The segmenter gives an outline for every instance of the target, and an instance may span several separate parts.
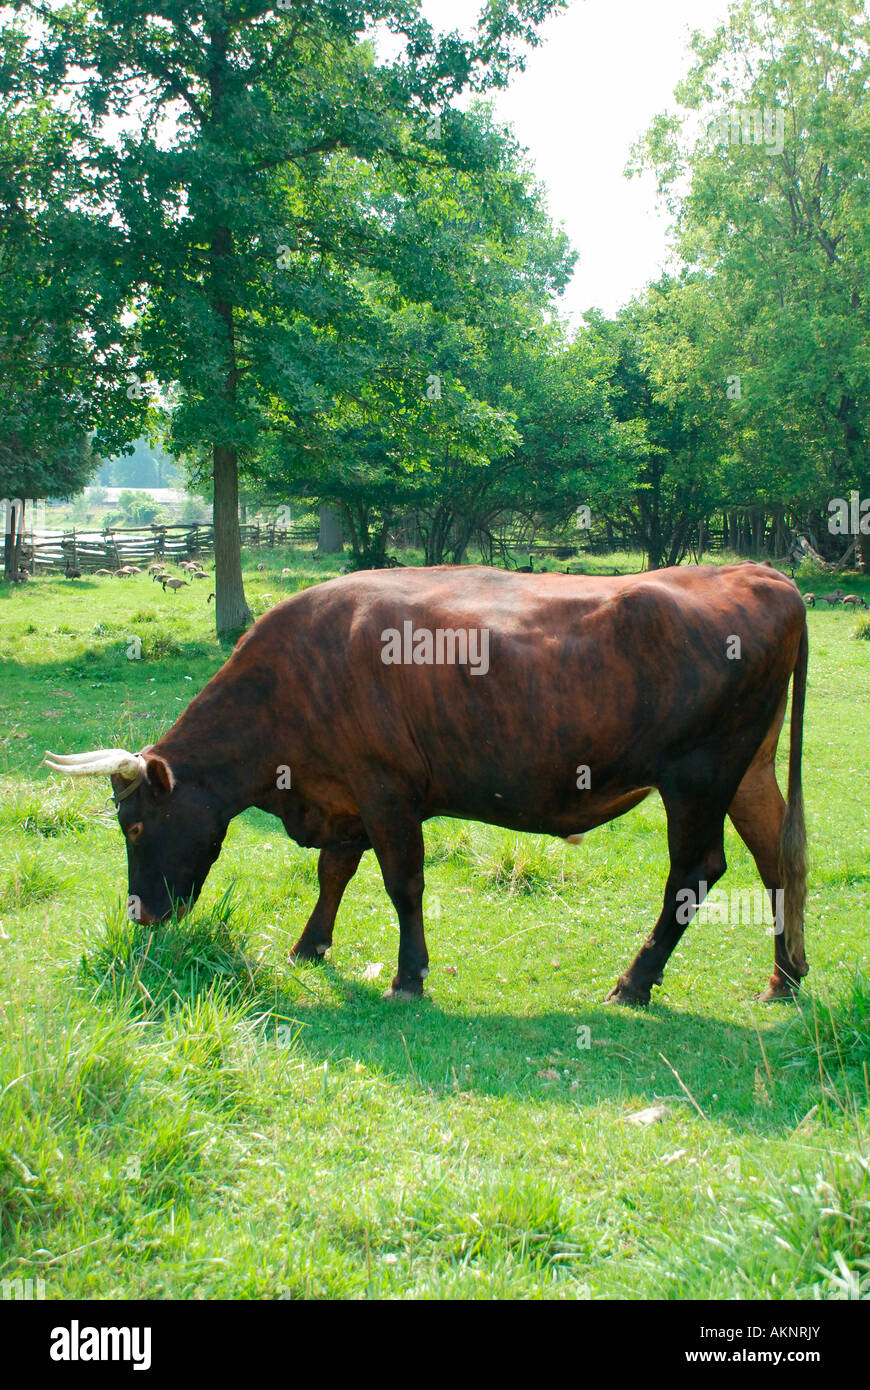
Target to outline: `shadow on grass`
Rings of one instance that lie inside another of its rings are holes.
[[[302,1052],[314,1062],[359,1063],[385,1081],[431,1096],[467,1095],[540,1102],[579,1110],[609,1102],[628,1104],[634,1109],[666,1099],[687,1115],[698,1114],[735,1129],[777,1135],[789,1134],[818,1098],[818,1070],[809,1052],[796,1063],[784,1044],[803,1026],[792,1005],[778,1004],[758,1013],[768,1025],[761,1039],[751,1017],[744,1025],[679,1010],[655,1001],[646,1012],[594,1004],[533,1014],[443,1008],[430,997],[398,1003],[381,999],[382,987],[349,978],[329,963],[274,969],[249,953],[243,936],[230,930],[226,898],[206,915],[144,928],[116,916],[83,954],[78,980],[96,1005],[133,1009],[142,1019],[166,1018],[211,996],[258,1020],[267,1039],[274,1040],[282,1025],[292,1024]]]
[[[804,1068],[778,1072],[776,1058],[801,1022],[792,1005],[758,1006],[760,1019],[775,1026],[764,1028],[763,1047],[751,1017],[745,1025],[680,1010],[654,1001],[646,1011],[594,1003],[528,1015],[510,1011],[444,1010],[432,998],[396,1003],[382,999],[380,989],[345,977],[327,962],[305,967],[307,976],[322,974],[329,987],[329,999],[320,998],[300,1011],[302,1049],[316,1061],[352,1058],[390,1079],[436,1095],[467,1094],[530,1100],[580,1109],[608,1102],[631,1102],[631,1110],[668,1098],[688,1115],[697,1114],[693,1100],[706,1117],[734,1128],[774,1134],[790,1133],[818,1096],[818,1071],[808,1057]]]

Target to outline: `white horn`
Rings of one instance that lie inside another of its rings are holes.
[[[46,750],[45,764],[54,770],[72,776],[119,774],[129,781],[145,773],[145,763],[142,757],[122,749],[100,749],[87,753],[72,755],[58,755]]]
[[[94,759],[112,754],[118,754],[128,757],[136,756],[131,754],[127,754],[126,750],[114,749],[99,749],[83,753],[67,755],[55,754],[46,749],[46,756],[61,764],[68,765],[85,764],[94,761]]]

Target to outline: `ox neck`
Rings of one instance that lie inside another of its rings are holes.
[[[153,747],[153,751],[164,757],[178,779],[190,779],[205,787],[224,808],[229,820],[258,802],[275,784],[274,752],[256,715],[259,706],[249,704],[235,682],[219,681],[228,667],[224,667],[192,702],[168,732]],[[250,709],[249,718],[239,713]]]

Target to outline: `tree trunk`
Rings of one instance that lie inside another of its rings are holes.
[[[855,567],[866,575],[870,574],[870,532],[865,532],[860,529],[861,525],[866,526],[870,525],[868,518],[870,513],[866,512],[860,516],[855,555]],[[861,500],[870,497],[870,475],[864,466],[857,471],[856,484]]]
[[[21,505],[18,514],[18,521],[17,530],[14,536],[13,557],[13,567],[14,575],[17,577],[21,567],[21,554],[25,531],[25,517],[26,499],[21,499]]]
[[[3,499],[2,503],[5,513],[4,542],[4,578],[8,581],[12,579],[14,572],[13,566],[14,544],[14,530],[16,509],[13,499]]]
[[[215,622],[218,636],[229,637],[240,633],[254,619],[245,599],[241,562],[241,550],[239,521],[238,448],[214,443],[213,448],[213,519],[215,554]],[[224,326],[226,337],[224,345],[226,370],[221,394],[226,404],[227,419],[235,417],[238,378],[239,374],[235,346],[233,307],[227,296],[228,270],[233,250],[232,232],[226,227],[218,227],[213,236],[211,250],[211,279],[212,303]]]
[[[322,504],[319,510],[319,536],[317,549],[319,554],[335,554],[342,553],[344,548],[344,541],[341,517],[332,507]]]
[[[215,445],[213,449],[213,504],[215,563],[215,611],[216,629],[219,636],[229,636],[243,631],[253,616],[246,602],[241,566],[241,550],[238,511],[238,457],[236,449]]]
[[[732,510],[729,515],[729,548],[739,555],[741,541],[739,519],[737,510]]]
[[[17,578],[21,559],[21,548],[24,530],[25,499],[5,498],[4,563],[4,576],[7,581]]]

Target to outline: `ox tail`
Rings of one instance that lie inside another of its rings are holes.
[[[808,633],[804,620],[793,678],[787,803],[778,841],[778,862],[780,883],[783,891],[783,922],[784,944],[795,973],[795,983],[808,972],[804,936],[804,911],[806,896],[807,855],[802,786],[802,758],[803,726],[808,664]]]

